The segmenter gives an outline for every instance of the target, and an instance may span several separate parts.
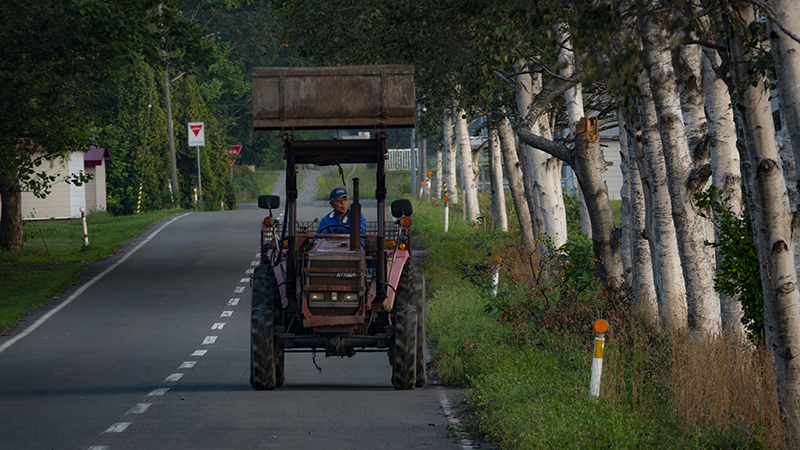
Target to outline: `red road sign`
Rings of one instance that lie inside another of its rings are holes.
[[[228,150],[228,154],[234,157],[238,156],[243,146],[241,145],[232,145],[230,149]]]

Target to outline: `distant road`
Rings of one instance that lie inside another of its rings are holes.
[[[257,392],[249,386],[250,269],[256,266],[262,211],[243,207],[237,211],[193,213],[179,218],[153,235],[166,221],[156,225],[107,260],[91,264],[83,283],[102,275],[93,284],[35,330],[0,353],[0,447],[4,449],[244,449],[265,448],[288,449],[452,449],[460,446],[447,436],[448,423],[441,406],[458,391],[431,386],[411,391],[395,391],[390,384],[391,371],[386,353],[359,354],[348,359],[316,357],[317,370],[311,354],[286,354],[286,385],[279,390]],[[80,289],[81,285],[70,288],[60,299],[30,315],[22,326],[0,340],[1,346]],[[329,211],[325,208],[306,206],[298,208],[299,220],[311,220]],[[375,216],[374,208],[364,209],[368,220]],[[150,237],[152,238],[130,255],[130,251]]]

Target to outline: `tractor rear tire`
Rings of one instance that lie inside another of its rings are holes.
[[[277,386],[274,329],[274,310],[275,300],[278,295],[277,281],[271,267],[264,265],[255,270],[251,312],[251,385],[257,390],[273,390]]]
[[[393,353],[393,360],[392,383],[396,390],[407,390],[414,389],[416,381],[416,345],[417,312],[416,308],[410,305],[396,307],[394,328],[395,334],[393,347],[391,350]]]
[[[416,387],[424,387],[426,384],[426,323],[425,290],[424,272],[422,268],[408,262],[404,268],[397,286],[397,306],[410,305],[416,307],[417,311],[416,344]]]

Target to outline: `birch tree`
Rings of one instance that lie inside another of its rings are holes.
[[[765,333],[774,356],[782,403],[787,419],[787,444],[794,445],[800,441],[800,352],[800,293],[797,288],[797,275],[792,248],[793,218],[788,200],[788,192],[780,163],[766,80],[755,68],[747,64],[731,64],[732,83],[744,90],[734,104],[734,114],[744,142],[747,156],[742,172],[748,174],[747,184],[751,197],[751,214],[761,273],[764,301]],[[756,38],[750,34],[748,26],[756,21],[755,8],[749,5],[729,12],[742,19],[736,28],[737,32],[727,41],[730,61],[750,61],[750,55],[743,42],[753,42]]]
[[[474,172],[473,158],[471,145],[469,136],[467,120],[465,110],[454,107],[455,117],[455,134],[461,160],[461,165],[462,177],[464,181],[465,197],[464,207],[466,208],[466,217],[469,222],[475,222],[480,214],[477,193],[477,184]]]
[[[508,228],[507,217],[505,205],[505,198],[502,161],[503,157],[499,138],[497,130],[493,129],[489,133],[490,162],[492,205],[493,229],[497,231],[507,232]]]
[[[649,68],[650,81],[668,173],[667,183],[672,201],[673,218],[678,238],[680,258],[687,289],[688,302],[695,327],[702,332],[717,333],[721,330],[721,323],[719,299],[713,287],[713,265],[704,247],[705,224],[694,203],[693,196],[706,182],[710,176],[710,165],[696,170],[693,166],[682,115],[679,93],[669,47],[669,37],[667,33],[670,15],[668,10],[659,9],[663,6],[654,0],[637,0],[637,26],[643,44],[645,60]]]
[[[623,282],[624,276],[620,253],[620,235],[614,224],[609,202],[608,188],[600,175],[607,169],[599,143],[599,135],[596,121],[591,125],[589,120],[582,118],[576,127],[575,145],[573,149],[535,135],[525,129],[519,129],[517,133],[522,141],[555,157],[568,163],[574,170],[587,203],[587,208],[592,216],[593,246],[595,255],[599,260],[599,272],[605,284],[611,288]]]
[[[778,85],[780,98],[781,124],[784,128],[790,145],[785,147],[783,151],[792,153],[796,165],[800,160],[800,2],[793,0],[772,0],[767,3],[758,2],[759,6],[764,10],[768,18],[767,27]]]
[[[512,126],[507,118],[503,117],[498,124],[498,135],[501,147],[505,165],[506,175],[508,179],[514,205],[520,229],[521,237],[521,244],[524,249],[529,252],[533,252],[536,248],[536,241],[534,235],[530,214],[523,213],[528,210],[527,198],[525,194],[525,188],[523,184],[523,176],[522,167],[518,160],[517,151],[517,141]]]
[[[720,76],[721,70],[721,59],[716,50],[705,48],[702,55],[705,107],[705,114],[707,118],[708,138],[712,168],[712,184],[721,190],[733,214],[740,216],[744,211],[741,187],[740,156],[736,145],[736,132],[732,109],[729,107],[731,100],[727,86]],[[724,330],[734,336],[745,337],[744,327],[741,321],[743,314],[740,301],[720,292],[721,312]],[[723,261],[724,256],[717,250],[715,256],[718,268]]]
[[[540,150],[533,148],[523,139],[521,145],[521,151],[525,153],[529,171],[526,175],[529,179],[528,193],[529,201],[537,207],[531,213],[534,218],[541,219],[541,225],[539,232],[546,232],[556,248],[564,244],[567,238],[566,234],[565,220],[560,213],[563,209],[563,199],[558,199],[558,193],[554,186],[555,170],[560,184],[560,161],[555,161],[554,157]],[[520,117],[527,117],[531,109],[535,93],[533,79],[529,73],[518,74],[515,80],[517,85],[517,109]],[[539,119],[525,125],[533,124],[529,131],[524,131],[540,136],[544,134]],[[562,206],[558,207],[561,201]]]
[[[451,108],[445,108],[443,116],[443,137],[445,152],[446,173],[445,180],[445,193],[449,198],[449,202],[458,203],[458,193],[456,177],[457,172],[456,168],[457,160],[457,147],[454,134],[452,112]]]
[[[652,97],[649,78],[643,71],[637,80],[638,94],[636,98],[641,134],[642,163],[639,167],[641,176],[647,175],[647,182],[650,192],[653,229],[653,261],[655,282],[657,289],[660,316],[664,325],[675,330],[685,328],[688,324],[686,289],[681,267],[676,230],[673,221],[671,200],[667,184],[667,169],[663,153],[663,149],[657,126],[657,119]]]
[[[637,303],[649,314],[651,319],[658,320],[659,316],[658,299],[654,277],[652,253],[647,230],[647,212],[645,194],[639,168],[639,161],[641,153],[640,145],[632,114],[620,106],[618,110],[618,119],[620,142],[625,157],[622,162],[627,166],[627,180],[629,196],[629,216],[623,216],[623,222],[627,222],[629,229],[631,268],[631,282]]]

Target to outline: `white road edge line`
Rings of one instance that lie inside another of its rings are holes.
[[[78,288],[75,292],[60,304],[50,311],[17,335],[0,346],[0,354],[24,337],[28,335],[77,298],[90,287],[109,273],[126,260],[165,228],[177,220],[192,213],[185,213],[174,218],[160,227],[149,236],[130,251],[121,257],[119,261],[110,266],[98,275]]]
[[[452,405],[446,394],[444,389],[438,389],[440,399],[439,401],[445,416],[450,426],[454,427],[458,438],[458,445],[460,450],[471,450],[475,448],[475,444],[471,441],[462,437],[460,420],[452,413]]]

